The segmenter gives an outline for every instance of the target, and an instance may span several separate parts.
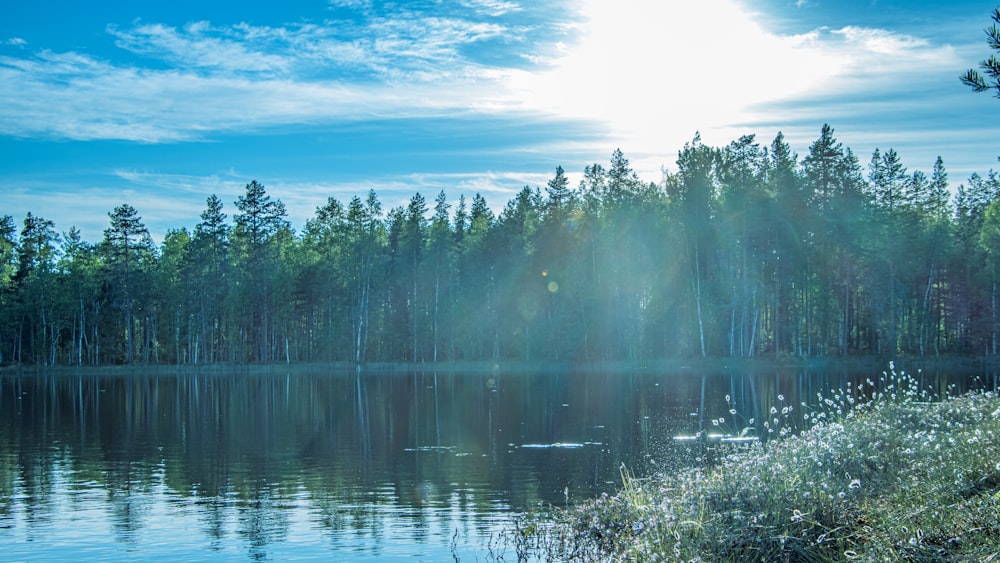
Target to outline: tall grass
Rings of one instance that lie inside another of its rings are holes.
[[[1000,561],[1000,400],[994,392],[980,391],[957,396],[938,397],[921,388],[915,379],[891,369],[879,381],[817,397],[815,403],[773,412],[765,430],[778,438],[730,448],[710,466],[640,481],[623,467],[621,491],[519,526],[512,535],[519,560],[578,561]],[[800,411],[804,430],[791,430],[790,417]]]

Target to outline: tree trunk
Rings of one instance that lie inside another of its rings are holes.
[[[698,242],[695,240],[694,249],[694,255],[695,275],[694,279],[696,308],[699,336],[700,350],[702,358],[706,357],[706,351],[704,331],[704,326],[702,310],[701,289],[700,266],[699,249]]]
[[[991,302],[991,354],[995,356],[997,355],[998,338],[997,333],[997,270],[995,262],[992,269]]]
[[[436,364],[438,360],[438,326],[440,282],[440,274],[438,271],[435,277],[434,306],[433,311],[433,362]]]

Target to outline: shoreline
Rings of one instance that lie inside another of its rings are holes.
[[[1000,463],[996,463],[1000,428],[1000,401],[995,392],[972,392],[956,396],[928,397],[915,380],[895,371],[884,378],[894,391],[855,397],[838,394],[829,397],[827,409],[810,413],[812,427],[772,441],[727,450],[717,463],[698,469],[637,479],[623,466],[621,487],[615,496],[603,495],[571,508],[543,512],[508,535],[515,550],[539,560],[560,560],[584,554],[591,560],[775,561],[784,560],[836,561],[841,560],[886,561],[992,561],[1000,547]]]
[[[561,374],[584,373],[623,373],[646,374],[661,372],[672,375],[692,374],[703,371],[713,374],[754,373],[770,371],[852,371],[871,371],[873,375],[882,374],[892,362],[897,370],[913,373],[923,370],[955,370],[968,371],[1000,369],[1000,357],[966,356],[941,356],[932,358],[899,358],[895,360],[879,357],[822,358],[806,359],[717,358],[667,359],[640,361],[599,360],[595,361],[446,361],[434,363],[390,362],[368,362],[358,366],[350,362],[263,363],[231,364],[225,363],[203,364],[145,364],[86,366],[41,366],[11,365],[0,367],[0,375],[16,374],[29,375],[122,374],[138,370],[163,374],[177,373],[226,374],[246,373],[251,374],[316,372],[329,369],[332,376],[358,372],[376,374],[407,373],[446,373],[493,374],[544,373]]]

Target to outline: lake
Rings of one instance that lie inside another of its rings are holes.
[[[817,394],[879,378],[876,373],[810,373],[799,370],[773,370],[751,374],[730,372],[518,373],[353,372],[318,367],[175,370],[134,368],[45,375],[0,374],[0,555],[8,561],[187,561],[254,560],[487,561],[504,555],[499,536],[523,512],[571,504],[618,488],[623,464],[637,476],[676,470],[706,461],[725,438],[765,436],[776,426],[797,426],[802,402],[816,404]],[[927,388],[958,393],[972,387],[997,387],[997,378],[920,373]]]

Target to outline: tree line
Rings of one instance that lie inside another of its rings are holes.
[[[824,126],[804,157],[796,155],[780,134],[767,146],[748,134],[722,147],[706,146],[697,135],[679,151],[675,172],[665,171],[661,182],[641,181],[619,149],[605,165],[588,165],[574,188],[560,166],[544,188],[525,186],[496,216],[480,194],[452,205],[442,191],[430,205],[419,192],[405,205],[384,211],[375,191],[344,203],[330,197],[297,233],[288,222],[284,205],[255,180],[236,201],[231,223],[220,198],[210,196],[195,228],[171,229],[157,247],[135,208],[126,203],[113,209],[101,242],[85,242],[76,228],[60,234],[52,222],[28,212],[19,229],[11,216],[0,216],[0,360],[1,364],[96,365],[128,363],[399,362],[534,360],[572,361],[641,360],[696,357],[781,358],[965,354],[996,355],[1000,248],[1000,177],[974,174],[951,195],[946,169],[939,157],[928,173],[907,170],[895,150],[875,150],[866,166]]]

